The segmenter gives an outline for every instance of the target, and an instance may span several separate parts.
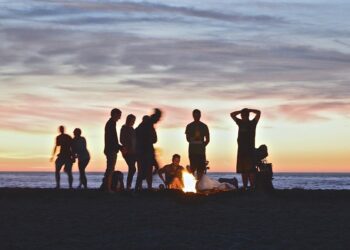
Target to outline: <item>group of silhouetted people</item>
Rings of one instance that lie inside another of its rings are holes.
[[[85,170],[90,160],[90,155],[87,149],[86,143],[86,139],[81,136],[82,131],[78,128],[74,129],[73,133],[74,135],[74,139],[69,135],[65,133],[65,127],[60,125],[59,130],[60,135],[57,136],[51,159],[52,160],[57,151],[57,147],[60,147],[60,151],[55,162],[55,170],[56,188],[60,188],[60,171],[64,165],[64,172],[66,172],[68,176],[69,188],[72,188],[73,182],[72,170],[73,164],[77,158],[80,176],[80,180],[78,188],[82,188],[82,185],[86,190],[87,186],[87,180]]]
[[[137,168],[137,174],[135,190],[141,190],[143,181],[146,180],[148,190],[152,188],[153,174],[157,172],[167,188],[174,188],[179,189],[183,187],[181,174],[184,169],[180,164],[180,155],[174,154],[171,163],[160,169],[155,154],[155,150],[153,145],[157,142],[157,133],[154,125],[160,121],[162,114],[161,109],[155,109],[153,114],[143,116],[141,123],[134,129],[136,117],[132,114],[128,115],[125,122],[120,131],[120,142],[116,128],[117,122],[121,117],[122,112],[116,108],[111,110],[110,117],[105,126],[104,141],[104,153],[106,157],[106,170],[104,175],[102,187],[106,192],[114,192],[113,179],[116,173],[115,169],[116,165],[118,152],[121,151],[123,157],[128,167],[128,172],[126,186],[127,191],[132,188],[132,182]],[[256,127],[261,115],[259,110],[245,108],[231,113],[231,116],[238,126],[238,134],[237,173],[242,174],[243,188],[247,189],[249,180],[251,188],[255,186],[256,170],[256,158],[255,137]],[[81,129],[74,129],[74,139],[64,133],[64,126],[59,127],[60,134],[56,139],[56,143],[53,154],[55,154],[57,146],[60,146],[60,152],[56,160],[56,182],[58,189],[60,186],[60,171],[63,165],[66,173],[68,174],[69,186],[71,189],[73,180],[72,173],[72,166],[77,158],[80,175],[80,186],[88,187],[85,173],[85,169],[90,159],[89,153],[86,147],[86,142],[85,138],[81,136]],[[207,125],[201,121],[201,111],[197,109],[192,111],[193,121],[187,125],[185,131],[187,142],[189,143],[188,152],[190,164],[186,170],[195,175],[199,181],[207,171],[206,147],[210,141],[210,133]],[[254,113],[255,117],[251,120],[249,119],[250,113]]]

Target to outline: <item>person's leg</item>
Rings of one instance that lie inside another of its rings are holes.
[[[189,154],[190,168],[190,173],[194,175],[195,175],[195,172],[197,168],[197,160],[195,155],[191,154],[190,156]]]
[[[254,172],[249,173],[248,175],[250,186],[252,190],[255,188],[255,183],[256,173]]]
[[[83,177],[82,177],[83,175],[83,170],[84,172],[83,166],[83,162],[80,160],[78,160],[79,176],[79,184],[77,188],[79,189],[82,187],[83,179],[82,181]]]
[[[106,191],[111,192],[112,192],[112,187],[111,189],[112,183],[112,178],[115,168],[117,158],[117,154],[115,153],[110,154],[106,155],[107,161],[107,165],[105,175],[105,187]]]
[[[197,166],[198,164],[197,171],[197,180],[201,180],[201,179],[205,172],[206,166],[206,156],[204,155],[197,155]]]
[[[87,180],[85,170],[90,160],[91,159],[85,159],[81,161],[79,161],[78,165],[79,165],[80,181],[79,187],[80,186],[81,188],[82,184],[86,190],[87,186]]]
[[[147,155],[146,163],[147,161],[145,168],[146,166],[146,180],[148,189],[150,190],[152,189],[153,175],[153,169],[154,159],[153,154],[149,154],[150,155]]]
[[[131,189],[133,177],[136,171],[136,167],[135,165],[136,161],[134,156],[130,155],[127,155],[124,157],[126,162],[128,166],[127,186],[127,190],[129,190]]]
[[[142,188],[142,182],[144,178],[144,170],[143,172],[144,166],[143,168],[144,164],[144,160],[143,157],[139,156],[138,160],[137,161],[137,167],[138,171],[137,176],[135,187],[135,190],[141,190]]]
[[[170,185],[170,188],[173,189],[182,189],[183,186],[181,180],[177,177],[175,177]]]
[[[122,191],[125,189],[124,184],[124,176],[122,172],[118,171],[118,183],[119,183],[118,188],[121,192]]]
[[[242,179],[243,185],[243,189],[247,189],[248,181],[248,174],[246,173],[242,173]]]
[[[56,184],[56,188],[60,188],[60,172],[62,167],[64,163],[61,158],[57,158],[55,162],[55,176]]]
[[[68,178],[69,187],[71,190],[73,182],[72,169],[72,162],[69,158],[67,161],[66,159],[65,165],[65,169],[64,167],[66,174],[67,172]]]

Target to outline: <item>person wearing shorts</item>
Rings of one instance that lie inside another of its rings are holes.
[[[200,180],[204,173],[206,169],[206,147],[210,141],[210,136],[208,126],[204,123],[200,121],[201,115],[201,110],[195,109],[192,113],[194,121],[187,125],[185,133],[186,134],[186,138],[189,144],[188,153],[189,153],[190,169],[192,173],[197,175],[197,179]]]
[[[55,162],[55,172],[56,188],[60,188],[60,172],[63,166],[64,166],[64,172],[66,172],[68,176],[69,189],[70,188],[72,188],[73,180],[72,171],[72,167],[74,160],[72,152],[72,137],[67,134],[65,134],[65,130],[64,126],[60,125],[58,129],[60,134],[56,138],[56,140],[51,159],[53,162],[53,158],[56,153],[58,147],[60,147],[60,151]]]
[[[118,138],[116,127],[116,123],[121,117],[122,112],[119,109],[115,108],[111,110],[111,116],[109,120],[107,122],[105,126],[105,138],[104,143],[105,141],[104,153],[106,157],[106,169],[103,182],[103,186],[105,191],[109,192],[113,192],[111,188],[112,182],[112,176],[115,170],[115,168],[117,160],[117,155],[119,151],[122,147],[119,143]]]

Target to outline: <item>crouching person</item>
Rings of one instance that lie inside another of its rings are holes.
[[[172,158],[172,163],[164,166],[164,167],[158,170],[159,177],[160,177],[168,189],[183,189],[182,172],[184,168],[178,164],[180,164],[180,155],[176,154],[174,154]],[[163,175],[165,175],[165,179],[164,177]]]
[[[123,191],[125,190],[124,181],[124,176],[122,172],[118,171],[113,171],[113,172],[111,175],[111,185],[110,190],[113,192]],[[102,183],[100,187],[100,190],[103,191],[107,190],[106,183],[107,183],[106,178],[105,176],[102,181]]]

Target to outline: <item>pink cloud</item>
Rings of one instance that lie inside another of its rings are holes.
[[[350,102],[319,102],[317,103],[308,103],[290,104],[286,104],[278,106],[276,110],[277,114],[285,116],[290,119],[297,121],[308,121],[327,120],[331,119],[324,113],[333,114],[331,113],[342,115],[350,118]]]

